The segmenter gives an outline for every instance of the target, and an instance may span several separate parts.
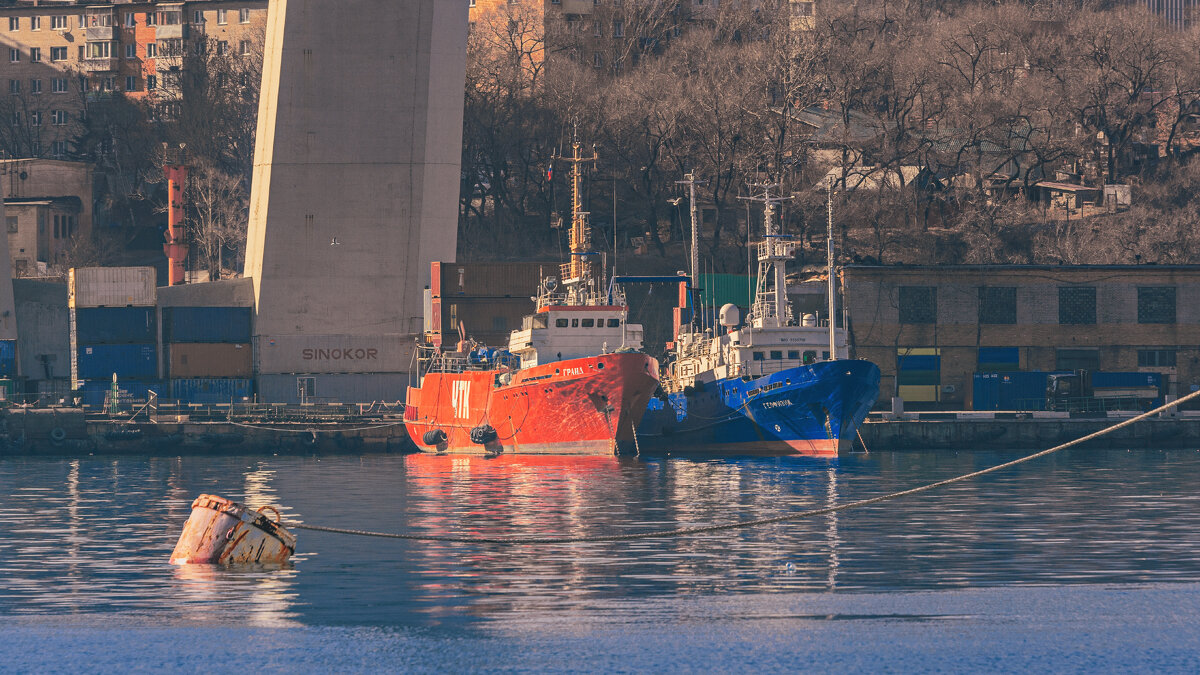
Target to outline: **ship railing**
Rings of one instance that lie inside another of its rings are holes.
[[[796,247],[796,243],[790,240],[773,238],[761,241],[757,243],[758,255],[758,259],[762,261],[776,259],[788,259],[794,257]]]

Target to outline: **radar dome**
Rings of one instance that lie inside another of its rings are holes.
[[[730,303],[724,305],[720,308],[719,317],[720,325],[729,328],[736,327],[740,321],[740,312],[736,305]]]

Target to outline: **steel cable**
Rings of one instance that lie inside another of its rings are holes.
[[[298,529],[350,535],[434,542],[473,544],[522,545],[562,544],[625,541],[679,537],[753,527],[805,519],[872,505],[899,498],[925,492],[999,471],[1043,457],[1105,435],[1166,411],[1188,401],[1200,398],[1200,390],[1164,405],[1088,435],[1033,454],[981,470],[897,492],[835,506],[816,509],[767,518],[722,524],[635,533],[606,535],[551,537],[479,537],[389,533],[311,525],[293,521],[284,521],[285,526]]]

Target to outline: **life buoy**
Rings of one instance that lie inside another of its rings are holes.
[[[470,433],[470,438],[472,442],[481,445],[485,445],[496,440],[498,435],[495,429],[489,425],[485,424],[472,429]]]
[[[60,444],[66,439],[67,435],[64,429],[60,427],[56,427],[51,430],[50,435],[51,440],[56,444]]]
[[[422,440],[425,445],[432,446],[436,446],[441,444],[447,442],[448,438],[446,432],[441,429],[433,429],[425,432],[422,436]]]

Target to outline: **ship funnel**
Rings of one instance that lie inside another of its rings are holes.
[[[720,325],[729,328],[736,327],[740,321],[740,312],[736,305],[730,303],[722,306],[719,313],[719,317]]]

